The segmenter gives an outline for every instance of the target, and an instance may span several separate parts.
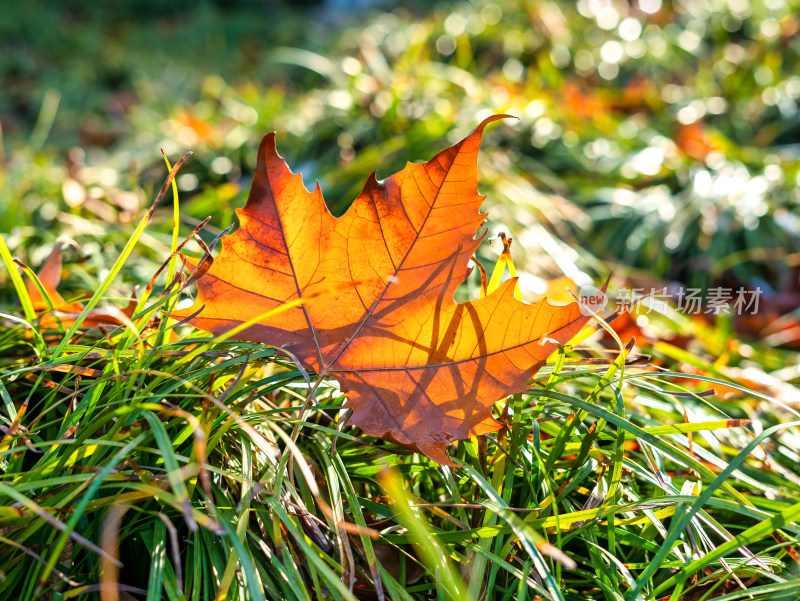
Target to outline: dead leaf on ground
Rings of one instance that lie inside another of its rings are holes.
[[[329,213],[318,185],[310,193],[277,153],[274,134],[266,135],[260,146],[255,176],[246,207],[238,209],[239,229],[222,239],[222,250],[207,274],[198,281],[198,296],[194,306],[172,314],[180,319],[202,310],[190,323],[218,335],[302,296],[306,301],[243,330],[235,338],[288,347],[309,370],[338,381],[353,412],[350,422],[369,435],[393,441],[419,451],[441,463],[451,464],[444,450],[451,441],[497,430],[501,424],[492,417],[492,405],[504,396],[528,389],[527,383],[556,348],[576,335],[588,321],[577,303],[555,307],[544,301],[529,305],[513,298],[516,278],[509,279],[490,295],[461,304],[453,302],[454,292],[470,272],[468,262],[485,236],[474,237],[486,216],[477,211],[485,198],[477,193],[477,155],[484,127],[506,116],[498,114],[483,121],[471,134],[425,163],[412,164],[380,182],[373,173],[347,213],[337,219]]]
[[[55,329],[59,327],[59,322],[64,329],[68,328],[75,323],[75,318],[84,310],[84,305],[79,302],[68,303],[57,290],[62,275],[62,259],[61,244],[57,243],[43,265],[36,274],[52,306],[52,309],[32,279],[26,279],[26,287],[34,309],[39,316],[39,326],[44,329]],[[115,307],[103,307],[94,309],[81,324],[85,327],[90,327],[102,325],[120,325],[128,322],[136,303],[132,302],[124,309],[119,309]]]

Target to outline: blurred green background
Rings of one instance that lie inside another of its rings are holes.
[[[526,289],[542,293],[550,279],[564,275],[579,283],[613,273],[630,281],[696,286],[762,287],[771,313],[783,315],[800,307],[797,266],[800,262],[800,115],[800,21],[798,0],[738,0],[526,2],[511,0],[462,2],[226,1],[190,3],[128,0],[101,6],[89,1],[39,1],[0,5],[0,229],[17,257],[37,266],[57,239],[73,239],[66,289],[86,289],[110,262],[167,173],[159,149],[173,161],[190,149],[195,152],[178,177],[186,233],[208,214],[214,216],[205,234],[209,239],[233,222],[233,209],[245,202],[259,138],[276,130],[279,150],[310,185],[317,178],[334,213],[342,213],[374,169],[383,178],[410,161],[423,160],[469,131],[485,116],[502,111],[520,117],[490,129],[481,156],[480,179],[492,230],[512,234]],[[140,284],[168,254],[171,211],[168,198],[138,255],[126,266],[125,281]]]

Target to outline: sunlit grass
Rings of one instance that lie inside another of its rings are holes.
[[[800,515],[796,470],[797,412],[771,405],[769,396],[717,378],[674,371],[680,365],[644,342],[634,355],[590,338],[579,351],[559,352],[537,377],[530,392],[501,401],[496,413],[507,425],[496,436],[464,441],[450,449],[457,468],[442,467],[388,443],[368,440],[340,424],[343,399],[337,388],[323,382],[315,394],[317,404],[305,410],[308,376],[281,352],[260,345],[206,338],[200,331],[171,335],[172,321],[165,319],[140,332],[144,347],[122,327],[90,331],[76,339],[74,331],[39,332],[42,340],[63,339],[59,345],[32,347],[31,326],[11,322],[0,340],[4,350],[0,390],[3,396],[0,493],[2,599],[32,599],[42,594],[71,598],[115,586],[139,599],[331,599],[520,598],[577,599],[656,598],[724,591],[733,599],[744,586],[756,598],[772,598],[789,590],[797,575],[794,522]],[[722,332],[708,327],[690,331],[693,361],[715,374],[701,350]],[[168,310],[170,295],[151,296],[142,316]],[[723,384],[740,392],[724,402],[701,391]],[[776,353],[756,345],[750,352]],[[667,325],[654,318],[651,329]]]

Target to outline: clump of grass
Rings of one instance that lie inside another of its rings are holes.
[[[93,598],[102,599],[428,599],[792,599],[797,586],[798,484],[796,453],[799,420],[796,410],[770,404],[770,397],[729,380],[677,370],[687,360],[715,375],[720,370],[707,359],[725,329],[688,324],[686,348],[642,341],[638,351],[594,337],[577,349],[563,348],[536,377],[529,392],[504,399],[496,410],[507,426],[497,434],[460,442],[450,453],[459,468],[443,467],[395,445],[366,438],[344,424],[343,397],[334,383],[323,381],[311,395],[312,378],[280,349],[205,335],[175,323],[168,315],[182,291],[177,280],[143,294],[128,326],[81,329],[80,321],[102,302],[146,229],[148,212],[76,321],[44,331],[6,250],[2,254],[25,311],[8,307],[0,340],[0,541],[0,600]],[[781,363],[797,359],[793,353],[755,346],[729,354],[729,362],[771,357],[783,352]],[[725,385],[735,393],[725,402],[706,393],[710,387]],[[666,317],[653,319],[650,328],[675,328]]]

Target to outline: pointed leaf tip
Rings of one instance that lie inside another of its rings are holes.
[[[506,119],[514,119],[519,120],[519,118],[515,116],[507,114],[496,114],[488,117],[483,120],[475,129],[472,133],[482,133],[487,125],[499,120]]]

